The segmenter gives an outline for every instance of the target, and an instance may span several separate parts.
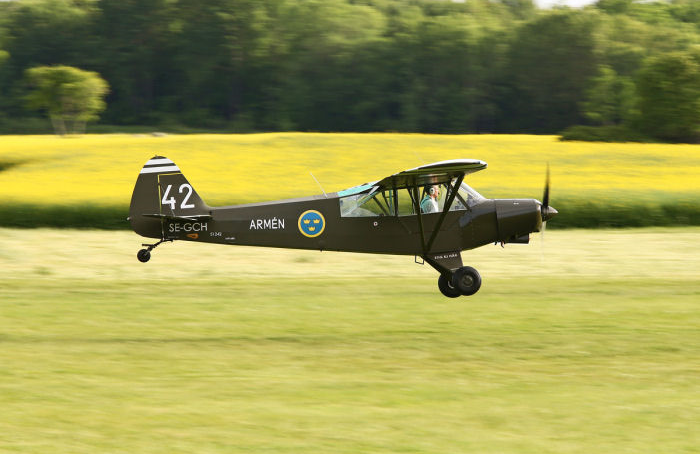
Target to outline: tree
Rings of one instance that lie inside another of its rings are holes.
[[[587,118],[595,123],[608,126],[613,125],[619,125],[629,122],[633,114],[635,92],[633,83],[630,78],[618,75],[613,69],[602,64],[599,68],[599,75],[593,78],[591,86],[587,92],[587,98],[583,105],[584,111]]]
[[[585,91],[591,77],[595,75],[597,64],[594,37],[595,15],[584,11],[561,10],[549,12],[522,26],[517,32],[509,50],[510,56],[506,74],[510,88],[503,98],[503,110],[509,113],[505,130],[510,132],[523,131],[541,133],[553,133],[580,122],[583,116],[579,104],[585,97]]]
[[[120,124],[127,123],[157,123],[165,111],[176,112],[180,107],[174,98],[181,88],[180,70],[173,65],[173,60],[178,51],[176,42],[177,30],[189,19],[185,17],[179,25],[173,16],[176,2],[169,0],[98,0],[93,3],[99,12],[94,19],[96,50],[99,54],[94,57],[95,64],[85,67],[98,71],[110,81],[109,108],[105,115],[107,121]],[[196,66],[197,62],[183,62],[181,67]],[[200,52],[212,52],[215,50],[207,49]]]
[[[595,5],[597,8],[602,10],[610,14],[623,14],[627,12],[632,4],[633,0],[598,0]]]
[[[9,55],[5,50],[0,49],[0,69],[1,69],[5,61],[8,59]],[[0,85],[0,106],[2,106],[3,102],[4,94],[1,89],[2,88]],[[0,119],[3,115],[3,113],[1,110],[0,113]]]
[[[653,136],[663,140],[697,142],[700,138],[700,66],[690,54],[676,52],[668,54],[650,58],[640,72],[637,83],[637,92],[639,97],[640,125],[641,129]]]
[[[44,109],[49,113],[55,132],[64,135],[69,131],[75,133],[84,132],[85,122],[97,119],[98,115],[106,106],[103,99],[108,91],[108,84],[97,73],[66,66],[44,66],[32,68],[26,71],[26,78],[33,89],[27,98],[29,107],[33,109]]]

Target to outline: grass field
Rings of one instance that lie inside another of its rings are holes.
[[[529,246],[486,247],[464,254],[465,261],[481,271],[485,284],[475,297],[452,300],[439,295],[434,270],[411,263],[413,258],[234,247],[180,243],[161,246],[147,265],[135,261],[140,238],[127,232],[0,229],[0,452],[15,453],[399,453],[700,453],[700,228],[548,231],[543,249],[537,239]]]
[[[11,226],[49,225],[112,228],[128,228],[125,219],[135,179],[146,160],[157,154],[169,157],[177,163],[203,198],[212,206],[280,199],[321,193],[310,172],[321,182],[328,193],[369,181],[373,181],[405,169],[444,159],[475,158],[487,161],[490,168],[468,177],[468,182],[487,197],[542,198],[546,163],[550,163],[552,170],[552,203],[561,212],[551,227],[639,226],[650,225],[700,224],[700,145],[637,144],[607,144],[558,141],[554,136],[499,135],[339,134],[270,133],[246,135],[185,135],[177,136],[89,135],[72,138],[48,136],[0,136],[0,225]]]

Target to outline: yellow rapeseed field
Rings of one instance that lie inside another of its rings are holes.
[[[470,177],[468,182],[487,197],[541,197],[547,162],[551,165],[553,198],[581,199],[587,197],[610,199],[658,200],[669,198],[692,200],[700,196],[700,145],[638,144],[608,144],[558,141],[556,136],[508,135],[338,134],[300,133],[267,133],[244,135],[88,135],[70,138],[50,136],[0,136],[0,164],[5,164],[6,170],[0,173],[0,196],[5,203],[26,203],[56,205],[128,205],[135,180],[141,167],[153,155],[164,155],[174,160],[206,202],[212,205],[232,204],[317,194],[321,192],[309,172],[314,174],[327,192],[333,192],[433,161],[460,158],[476,158],[488,162],[489,168]],[[19,163],[8,168],[6,163]]]

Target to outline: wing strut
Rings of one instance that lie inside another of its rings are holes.
[[[423,253],[423,257],[427,255],[427,250],[425,240],[424,228],[422,220],[422,215],[420,207],[419,197],[418,186],[413,186],[411,194],[414,205],[414,209],[417,214],[418,218],[419,229],[421,238],[421,244]]]
[[[413,186],[411,191],[409,191],[414,207],[414,209],[418,217],[418,221],[421,238],[422,258],[442,274],[450,275],[451,269],[446,266],[428,253],[434,242],[438,234],[446,216],[450,209],[458,193],[458,189],[463,181],[464,175],[460,175],[457,179],[454,185],[448,186],[449,190],[449,194],[444,206],[441,214],[428,242],[425,242],[425,232],[423,224],[422,215],[420,208],[418,186]],[[461,267],[461,258],[458,251],[454,257],[449,257],[454,260],[458,260]]]
[[[418,185],[414,185],[408,189],[418,220],[422,253],[421,257],[434,268],[444,275],[451,276],[452,268],[458,268],[462,266],[460,251],[436,254],[429,252],[444,222],[444,220],[458,194],[458,190],[461,185],[465,175],[459,175],[453,185],[447,184],[448,194],[442,211],[427,243],[425,240],[425,228],[423,222],[419,199],[419,192]]]
[[[427,246],[424,247],[424,252],[429,251],[433,244],[442,225],[446,215],[449,211],[452,205],[457,194],[459,188],[464,178],[464,173],[457,178],[457,180],[453,186],[447,186],[450,188],[450,192],[448,198],[445,203],[440,217],[436,225],[428,242]]]
[[[454,185],[448,186],[449,190],[449,194],[444,206],[441,214],[427,243],[425,240],[425,233],[419,201],[419,197],[418,186],[413,186],[412,190],[410,193],[414,205],[414,209],[418,217],[418,221],[421,238],[422,256],[426,261],[433,261],[426,258],[429,250],[430,250],[438,234],[446,216],[450,209],[455,199],[464,177],[464,175],[459,175]]]

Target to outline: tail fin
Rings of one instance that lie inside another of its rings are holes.
[[[136,182],[131,201],[129,219],[132,227],[135,232],[143,236],[155,238],[165,238],[164,223],[166,219],[187,219],[208,217],[210,208],[204,203],[173,161],[161,156],[154,156],[143,167]]]

